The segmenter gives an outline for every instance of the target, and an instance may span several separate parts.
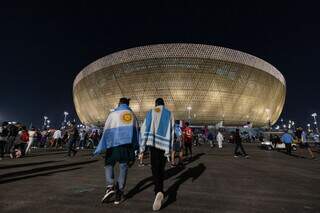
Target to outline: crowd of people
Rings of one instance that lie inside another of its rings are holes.
[[[155,187],[154,186],[155,198],[152,207],[154,211],[160,210],[164,196],[163,190],[165,169],[167,162],[173,167],[184,167],[184,161],[193,159],[193,147],[207,143],[213,149],[217,143],[219,149],[223,148],[223,143],[226,137],[221,129],[214,133],[206,127],[202,129],[196,128],[191,128],[189,122],[175,121],[173,113],[165,107],[164,99],[160,98],[155,100],[155,107],[148,111],[141,127],[134,113],[130,107],[130,99],[121,97],[118,107],[108,115],[103,130],[95,129],[78,129],[73,121],[68,126],[57,129],[49,129],[41,130],[33,128],[28,129],[20,123],[14,124],[3,122],[0,128],[0,159],[3,159],[5,152],[9,154],[10,158],[18,158],[23,157],[38,148],[57,149],[67,148],[68,152],[68,156],[75,156],[79,149],[89,148],[94,149],[94,156],[101,154],[105,154],[105,166],[106,192],[102,199],[102,202],[109,201],[115,194],[114,204],[118,205],[122,201],[128,170],[135,160],[139,159],[139,166],[143,166],[143,160],[146,152],[148,152],[151,164],[151,170]],[[234,153],[235,158],[241,157],[248,158],[249,156],[246,152],[242,144],[243,138],[239,129],[235,129],[232,133],[228,135],[228,141],[235,144]],[[295,136],[299,141],[301,147],[306,148],[312,157],[314,158],[306,139],[306,133],[301,129],[297,129]],[[285,132],[285,134],[276,139],[286,144],[287,153],[291,155],[291,144],[295,138],[292,134]],[[119,174],[117,180],[115,180],[114,166],[119,165]]]
[[[89,130],[85,129],[78,129],[73,121],[68,125],[59,129],[45,129],[43,130],[32,127],[29,129],[24,125],[20,123],[15,123],[3,122],[0,128],[0,159],[1,161],[6,153],[12,158],[19,158],[29,154],[35,150],[40,148],[53,149],[61,149],[65,148],[68,149],[68,156],[74,156],[77,152],[78,149],[91,148],[91,149],[95,148],[98,144],[101,137],[101,131],[97,129],[93,129]]]

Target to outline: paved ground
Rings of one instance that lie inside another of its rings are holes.
[[[195,149],[195,157],[184,169],[172,168],[167,168],[165,186],[167,197],[161,212],[282,212],[320,212],[320,160],[313,160],[287,156],[281,152],[260,150],[253,144],[244,145],[251,157],[250,159],[234,159],[232,155],[232,145],[227,145],[223,150],[209,149],[206,145]],[[89,151],[84,151],[74,158],[66,158],[66,152],[37,153],[27,158],[12,160],[6,159],[0,162],[0,212],[62,212],[151,212],[154,196],[150,169],[148,165],[144,167],[133,166],[129,171],[126,194],[128,198],[120,206],[116,207],[112,204],[101,204],[100,200],[104,192],[103,158],[91,159]]]

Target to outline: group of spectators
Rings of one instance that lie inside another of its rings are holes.
[[[24,125],[20,123],[15,123],[3,122],[0,128],[0,160],[2,160],[7,153],[11,158],[18,158],[23,157],[38,148],[59,149],[68,148],[68,155],[71,156],[71,151],[75,155],[77,149],[91,148],[95,148],[99,142],[101,137],[101,133],[98,129],[92,130],[80,129],[80,131],[72,121],[69,126],[58,129],[46,129],[42,130],[32,127],[29,129]]]

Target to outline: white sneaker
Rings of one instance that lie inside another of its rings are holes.
[[[114,195],[115,191],[113,187],[107,187],[107,188],[106,192],[104,196],[101,200],[101,202],[103,202],[107,201]]]
[[[153,206],[153,211],[157,211],[160,210],[162,203],[162,199],[163,201],[164,196],[162,192],[158,192],[154,201]]]

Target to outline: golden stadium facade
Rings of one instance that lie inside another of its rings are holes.
[[[252,122],[254,126],[264,126],[269,123],[275,123],[279,117],[285,101],[286,85],[284,77],[275,67],[263,60],[249,54],[226,48],[208,45],[180,43],[176,44],[160,44],[133,48],[117,52],[106,56],[88,65],[76,76],[73,86],[73,95],[76,111],[81,121],[86,124],[100,125],[104,123],[108,113],[117,106],[120,97],[131,97],[130,105],[140,121],[142,121],[147,111],[154,106],[155,99],[159,97],[164,98],[167,107],[174,112],[175,119],[184,120],[190,119],[193,124],[215,124],[223,120],[223,125],[242,125],[248,121]]]

